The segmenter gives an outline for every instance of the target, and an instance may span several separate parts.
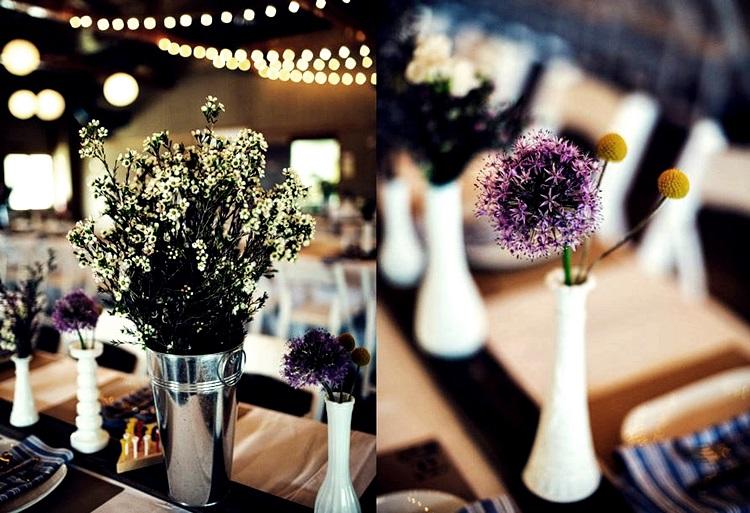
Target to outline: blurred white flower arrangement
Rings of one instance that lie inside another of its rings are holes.
[[[472,90],[478,88],[482,83],[480,72],[475,63],[465,57],[453,54],[453,43],[447,35],[438,33],[418,36],[412,59],[407,66],[405,73],[406,80],[413,84],[433,84],[443,82],[447,83],[448,92],[455,97],[464,97]]]

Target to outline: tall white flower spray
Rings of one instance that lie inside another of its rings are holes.
[[[217,135],[212,128],[225,106],[210,95],[201,109],[207,123],[206,128],[193,131],[194,145],[173,144],[167,131],[155,133],[144,140],[142,153],[131,149],[119,155],[113,167],[105,159],[104,140],[109,133],[94,120],[81,130],[81,156],[102,161],[106,172],[93,183],[94,195],[106,202],[102,217],[80,220],[68,235],[81,265],[91,268],[101,291],[112,296],[115,312],[128,317],[136,325],[135,338],[155,351],[183,354],[199,354],[223,351],[240,343],[248,322],[265,301],[265,295],[256,293],[256,282],[264,275],[272,275],[274,261],[294,261],[302,247],[308,245],[314,233],[314,219],[299,209],[306,190],[292,170],[285,170],[283,181],[266,189],[262,183],[265,173],[267,144],[262,134],[244,128],[234,139]]]

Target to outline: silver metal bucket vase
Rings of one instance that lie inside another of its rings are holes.
[[[152,385],[161,441],[163,447],[168,478],[170,496],[178,503],[190,506],[204,506],[214,504],[221,500],[228,492],[231,472],[236,414],[236,386],[240,379],[245,355],[241,345],[233,349],[222,353],[202,355],[176,355],[147,350],[148,370]]]

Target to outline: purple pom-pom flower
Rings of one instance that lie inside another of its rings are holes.
[[[95,328],[100,312],[100,310],[96,302],[81,290],[77,290],[68,294],[56,302],[52,317],[53,325],[61,332],[77,332],[82,330]]]
[[[349,352],[334,336],[322,329],[315,329],[308,332],[303,336],[288,341],[289,348],[283,359],[282,368],[282,375],[292,387],[299,388],[306,386],[323,386],[332,400],[331,391],[342,387],[351,367],[351,358]]]
[[[585,239],[594,233],[598,224],[601,208],[597,182],[601,169],[600,164],[569,141],[551,136],[548,132],[540,131],[523,137],[517,140],[510,154],[498,153],[489,158],[477,183],[479,194],[476,209],[477,217],[487,217],[495,230],[498,244],[515,255],[535,259],[559,253],[567,246],[574,249]]]

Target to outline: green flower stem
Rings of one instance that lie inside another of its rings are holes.
[[[562,257],[563,267],[565,278],[565,285],[570,286],[573,284],[572,279],[571,265],[572,255],[572,251],[569,246],[565,246],[563,252]]]
[[[334,401],[335,399],[333,392],[329,386],[325,383],[321,383],[321,384],[326,392],[326,393],[331,401]]]
[[[609,162],[608,160],[604,160],[602,170],[598,178],[597,185],[597,190],[600,189],[604,174],[606,172],[607,166]]]
[[[618,249],[626,243],[634,238],[634,236],[647,226],[647,225],[655,215],[659,209],[665,202],[666,198],[662,196],[658,201],[648,216],[647,216],[642,220],[632,229],[616,244],[601,254],[597,259],[592,262],[586,270],[584,277],[584,281],[588,275],[596,264]]]
[[[79,329],[77,328],[76,327],[76,332],[78,336],[81,345],[81,349],[87,349],[86,344]]]

